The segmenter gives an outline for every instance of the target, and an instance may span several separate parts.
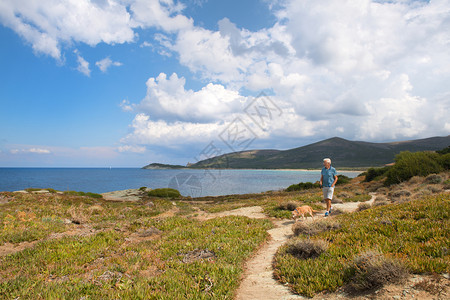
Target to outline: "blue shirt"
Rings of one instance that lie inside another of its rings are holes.
[[[330,167],[328,170],[325,166],[322,170],[321,173],[321,174],[323,177],[323,186],[326,187],[331,187],[335,179],[335,176],[337,176],[337,172],[335,168],[331,166]]]

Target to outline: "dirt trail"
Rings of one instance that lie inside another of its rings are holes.
[[[269,300],[272,299],[276,300],[287,299],[307,299],[307,298],[292,294],[287,286],[282,285],[273,278],[273,273],[272,262],[278,248],[284,244],[292,235],[292,226],[294,222],[289,220],[283,220],[279,221],[274,221],[275,228],[268,231],[271,237],[271,239],[257,252],[255,256],[246,263],[246,268],[243,279],[236,295],[236,300],[259,299]],[[333,204],[333,207],[341,209],[348,212],[356,210],[359,203],[343,203],[341,204]],[[222,213],[224,215],[236,215],[239,213],[245,213],[246,209],[239,209],[228,212]],[[308,223],[323,217],[323,213],[315,216],[314,220],[307,218]],[[375,201],[375,195],[371,193],[372,198],[367,202],[371,204]],[[254,213],[257,207],[253,207],[246,210]],[[250,213],[247,217],[252,217]]]

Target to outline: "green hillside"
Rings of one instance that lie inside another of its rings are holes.
[[[280,169],[321,168],[323,157],[330,157],[333,161],[334,167],[360,168],[385,165],[393,162],[395,155],[403,151],[434,151],[442,149],[450,145],[450,136],[444,137],[434,137],[425,139],[386,143],[373,143],[358,141],[350,141],[342,138],[336,137],[325,140],[305,146],[287,150],[254,150],[230,153],[206,160],[200,161],[190,166],[190,168],[221,168],[244,169],[248,168],[259,169]]]

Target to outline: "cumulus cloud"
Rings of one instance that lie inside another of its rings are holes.
[[[13,30],[32,46],[36,53],[44,53],[62,62],[62,48],[80,42],[92,46],[102,43],[113,45],[136,41],[137,37],[136,29],[154,27],[170,33],[193,25],[193,21],[180,13],[184,7],[181,3],[170,0],[133,0],[129,1],[115,0],[106,1],[74,0],[63,1],[55,0],[5,0],[0,2],[0,22]]]
[[[96,66],[104,73],[110,68],[108,67],[115,66],[122,66],[122,64],[121,62],[113,61],[109,58],[111,57],[107,57],[101,60],[96,62]]]
[[[157,118],[165,118],[195,122],[209,122],[213,120],[220,120],[238,111],[242,110],[246,98],[240,95],[237,91],[225,88],[223,85],[210,83],[198,91],[189,90],[185,89],[186,80],[174,73],[169,77],[164,73],[160,73],[158,77],[154,78],[149,78],[147,82],[147,95],[136,108],[140,111],[149,114]]]
[[[35,51],[49,55],[59,60],[61,59],[61,45],[76,42],[82,42],[92,46],[102,42],[109,44],[130,42],[135,39],[130,15],[125,5],[119,1],[104,1],[72,0],[68,1],[48,0],[37,1],[29,0],[6,0],[0,2],[0,21],[6,26],[12,29],[30,43]]]

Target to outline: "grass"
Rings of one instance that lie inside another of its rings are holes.
[[[242,274],[243,263],[261,244],[268,236],[267,230],[273,225],[269,220],[255,220],[244,217],[229,217],[212,219],[204,222],[182,216],[160,218],[155,216],[173,207],[171,201],[152,198],[153,206],[148,206],[146,198],[139,202],[110,202],[85,196],[52,194],[22,194],[2,193],[12,200],[0,207],[0,245],[7,243],[18,244],[23,241],[37,241],[34,246],[0,258],[0,298],[13,299],[63,299],[67,298],[106,299],[232,299]],[[215,254],[212,258],[183,262],[183,258],[190,253],[207,249]],[[92,228],[81,235],[49,238],[52,233],[62,233]],[[65,219],[80,219],[80,225],[63,223]],[[184,208],[181,212],[187,213],[190,209]]]
[[[407,270],[413,273],[448,273],[450,269],[448,262],[450,258],[450,254],[447,249],[450,236],[450,194],[441,194],[400,204],[381,206],[351,214],[347,214],[335,217],[340,225],[338,229],[317,234],[314,238],[326,240],[331,242],[327,251],[313,260],[300,260],[286,252],[286,245],[280,248],[274,262],[275,275],[281,282],[289,284],[295,292],[307,296],[312,296],[321,291],[333,291],[350,282],[349,272],[351,263],[356,256],[368,250],[377,250],[388,258],[395,259],[405,266]]]

